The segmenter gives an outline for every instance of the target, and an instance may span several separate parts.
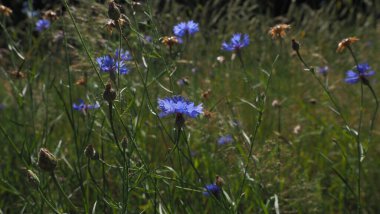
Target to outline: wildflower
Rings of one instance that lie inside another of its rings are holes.
[[[299,51],[300,46],[299,42],[294,39],[290,40],[292,41],[292,49],[297,52]]]
[[[50,151],[45,148],[41,148],[39,153],[38,160],[38,166],[44,171],[49,172],[53,172],[55,169],[57,165],[57,161],[58,162],[56,158]]]
[[[128,50],[125,50],[125,51],[122,49],[121,48],[120,55],[120,59],[123,61],[128,61],[132,60],[132,56]],[[119,49],[116,49],[115,54],[115,59],[118,59],[119,57]]]
[[[146,35],[145,34],[144,39],[147,43],[152,43],[153,41],[152,37],[148,35]]]
[[[6,16],[10,16],[12,13],[13,12],[11,8],[10,10],[10,8],[5,6],[1,4],[0,5],[0,13],[4,14]]]
[[[329,67],[328,66],[324,66],[322,67],[318,67],[317,70],[320,74],[325,75],[327,75],[327,73],[329,69]]]
[[[368,77],[373,76],[375,73],[370,66],[366,63],[361,63],[363,64],[358,64],[356,68],[357,72],[352,71],[352,70],[347,71],[346,74],[345,82],[350,84],[354,84],[360,81],[361,79],[366,85],[368,82],[369,81],[365,78]]]
[[[93,105],[85,104],[83,100],[81,99],[79,99],[79,104],[73,103],[73,105],[72,105],[74,110],[82,111],[86,112],[89,109],[96,109],[100,107],[99,103],[97,102]]]
[[[179,37],[183,37],[185,34],[192,35],[193,35],[200,30],[199,29],[198,23],[195,22],[191,20],[191,21],[186,22],[182,22],[173,27],[174,36],[175,35]]]
[[[233,139],[231,135],[228,135],[220,137],[217,141],[218,145],[225,145],[225,144],[233,142]]]
[[[349,47],[350,45],[358,41],[359,39],[356,37],[350,37],[346,38],[340,41],[342,42],[339,42],[338,47],[336,51],[338,52],[342,52],[345,48]]]
[[[37,175],[31,170],[27,170],[26,173],[27,179],[29,183],[30,183],[32,187],[37,188],[39,186],[40,182],[40,181]]]
[[[88,144],[85,149],[84,151],[84,155],[85,154],[87,158],[94,160],[97,160],[99,157],[98,153],[97,153],[92,144]]]
[[[215,197],[219,197],[220,193],[221,193],[221,189],[218,185],[214,184],[209,184],[205,186],[205,192],[204,190],[203,195],[208,196],[212,195],[211,194],[215,196]]]
[[[225,42],[222,43],[222,49],[226,51],[232,51],[239,52],[241,48],[248,46],[250,41],[249,40],[249,36],[246,34],[237,33],[233,35],[229,43]]]
[[[34,17],[39,15],[39,12],[35,10],[31,10],[31,8],[29,8],[29,4],[28,1],[25,1],[22,6],[22,13],[23,13],[29,18]]]
[[[110,1],[109,3],[108,14],[109,18],[115,21],[116,21],[120,18],[121,14],[119,7],[120,6],[113,1]]]
[[[189,85],[189,80],[185,77],[180,79],[177,81],[177,83],[180,87],[181,86]]]
[[[42,19],[38,20],[36,24],[36,28],[35,28],[38,32],[42,32],[44,30],[48,29],[50,26],[50,21],[45,19]]]
[[[169,97],[162,99],[158,99],[158,104],[161,111],[161,112],[158,117],[164,117],[171,114],[177,114],[186,115],[192,118],[194,118],[198,116],[203,113],[203,107],[201,103],[197,106],[192,102],[187,100],[181,96],[172,96],[174,97]]]
[[[129,69],[126,66],[123,61],[118,61],[108,55],[106,55],[104,56],[98,57],[96,60],[99,66],[101,71],[106,72],[112,73],[118,71],[119,71],[120,74],[127,74],[129,73]]]
[[[114,89],[112,89],[111,81],[110,83],[109,81],[106,85],[105,89],[103,93],[103,99],[107,101],[110,105],[116,98],[116,93]]]
[[[167,45],[165,46],[172,47],[174,45],[181,44],[183,42],[182,39],[179,38],[175,36],[166,36],[162,38],[161,39],[162,44]]]
[[[221,176],[217,175],[215,179],[215,183],[217,186],[222,187],[223,186],[225,182],[223,178]]]
[[[219,56],[215,59],[221,64],[225,62],[225,57],[223,56]]]
[[[58,19],[57,13],[56,12],[51,10],[48,10],[42,13],[44,14],[42,15],[43,19],[48,20],[49,20],[53,21]]]
[[[282,38],[286,36],[286,30],[290,29],[291,27],[290,25],[284,24],[278,24],[271,28],[270,29],[268,32],[272,37],[273,39],[278,38]]]

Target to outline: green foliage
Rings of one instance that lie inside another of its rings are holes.
[[[161,43],[162,37],[172,35],[172,28],[179,20],[187,20],[176,6],[171,13],[157,15],[149,1],[141,6],[128,1],[121,8],[126,23],[110,32],[107,26],[107,5],[95,3],[71,5],[63,4],[64,9],[48,30],[38,33],[34,31],[35,18],[26,19],[14,26],[8,17],[1,17],[4,43],[0,68],[0,104],[5,105],[0,111],[0,133],[2,145],[0,168],[0,212],[9,213],[127,213],[322,213],[379,212],[379,148],[379,128],[376,123],[371,131],[375,100],[366,86],[361,94],[360,85],[346,85],[343,73],[356,65],[348,50],[336,54],[337,43],[345,37],[356,36],[361,39],[352,48],[360,62],[369,62],[376,72],[380,69],[376,61],[380,51],[377,36],[379,32],[372,17],[354,17],[361,26],[348,26],[344,20],[329,21],[328,15],[334,9],[331,4],[318,10],[291,5],[287,17],[293,18],[292,27],[283,39],[272,39],[268,32],[270,27],[280,22],[265,15],[251,16],[256,7],[241,5],[242,0],[231,6],[228,13],[206,18],[203,7],[213,7],[213,2],[197,8],[192,15],[199,18],[201,32],[170,49]],[[181,95],[197,103],[203,103],[206,112],[202,117],[194,119],[187,118],[184,129],[175,128],[175,116],[162,118],[158,117],[157,99],[173,95]],[[111,83],[117,95],[115,100],[103,101],[103,93],[110,78],[108,74],[100,71],[96,62],[97,57],[113,53],[117,47],[131,52],[133,60],[127,64],[131,70],[130,74],[117,76]],[[221,50],[221,43],[236,32],[248,33],[252,43],[240,51],[244,67],[237,57]],[[38,165],[40,148],[46,148],[58,161],[56,168],[45,173]],[[217,174],[224,179],[221,195],[204,196],[204,186],[215,182]],[[86,103],[100,102],[100,108],[76,112],[72,107],[79,99],[84,99]],[[308,65],[304,66],[290,46],[292,37],[301,42],[300,54]],[[235,142],[218,146],[217,138],[228,134],[232,135]],[[330,69],[326,77],[313,72],[316,67],[327,65]],[[377,73],[371,82],[375,92],[380,90],[376,80]],[[144,35],[152,36],[152,42],[145,41]],[[220,56],[225,57],[223,62],[216,60]],[[187,84],[177,84],[185,79]],[[361,96],[363,100],[361,116]]]

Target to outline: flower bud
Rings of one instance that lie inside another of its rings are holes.
[[[292,49],[297,52],[299,51],[300,46],[299,42],[294,39],[292,39]]]
[[[38,177],[32,170],[27,170],[27,178],[29,183],[35,188],[37,188],[39,186],[40,182],[40,181]]]
[[[39,154],[38,162],[38,166],[44,171],[49,172],[53,172],[55,169],[57,165],[57,161],[58,162],[55,156],[49,151],[45,148],[41,148]]]
[[[88,144],[90,145],[87,145],[84,151],[84,153],[86,156],[87,157],[93,160],[98,160],[99,157],[98,154],[94,148],[92,144]]]
[[[123,149],[127,149],[128,145],[128,138],[127,137],[123,137],[121,144],[121,145]]]
[[[217,175],[215,180],[215,184],[220,187],[222,187],[224,184],[225,183],[223,178]]]
[[[116,92],[112,89],[111,84],[109,81],[106,85],[105,92],[104,90],[103,96],[104,100],[105,100],[109,103],[110,103],[116,99]]]
[[[112,1],[109,3],[108,14],[109,18],[115,21],[117,21],[120,17],[121,15],[120,10],[117,5],[114,1]]]

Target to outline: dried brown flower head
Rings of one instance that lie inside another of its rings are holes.
[[[23,72],[19,71],[11,71],[10,73],[11,77],[15,78],[16,79],[21,79],[25,78],[25,74]]]
[[[81,85],[82,86],[86,85],[87,82],[86,77],[82,77],[76,81],[75,84],[77,85]]]
[[[180,42],[177,37],[173,36],[166,36],[160,39],[162,43],[163,44],[169,47],[173,47],[171,46],[178,44]]]
[[[358,41],[359,39],[356,37],[349,37],[347,38],[346,38],[340,41],[342,42],[339,42],[338,47],[336,51],[339,52],[341,52],[346,48],[352,44]]]
[[[4,14],[6,16],[10,16],[13,12],[11,8],[10,10],[10,8],[3,5],[0,5],[0,13]]]
[[[286,30],[290,29],[291,27],[290,25],[284,24],[278,24],[271,28],[270,29],[268,33],[272,36],[273,39],[280,38],[282,38],[286,36]]]
[[[57,13],[55,11],[51,10],[46,10],[48,11],[43,12],[43,16],[41,16],[45,19],[47,19],[53,21],[58,19]]]

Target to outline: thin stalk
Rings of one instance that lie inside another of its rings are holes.
[[[51,209],[56,213],[60,214],[61,212],[56,209],[45,196],[45,194],[41,191],[40,187],[38,187],[38,191],[40,195],[42,198]]]
[[[52,171],[51,176],[53,180],[53,181],[60,191],[60,192],[74,212],[77,212],[78,210],[77,208],[68,197],[64,191],[62,187],[59,183],[56,177],[54,171],[53,173]]]

